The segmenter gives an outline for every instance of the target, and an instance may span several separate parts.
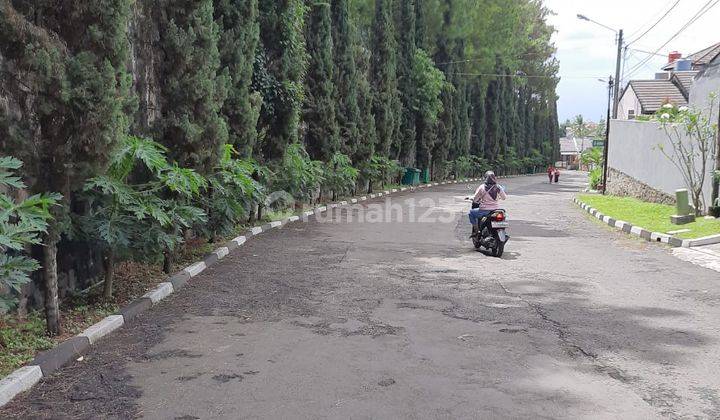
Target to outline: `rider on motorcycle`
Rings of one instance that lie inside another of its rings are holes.
[[[493,171],[489,171],[485,173],[485,182],[478,187],[473,198],[473,207],[469,213],[469,220],[473,227],[472,233],[471,237],[475,237],[479,231],[478,220],[492,212],[492,211],[500,209],[499,201],[507,198],[506,194],[503,187],[497,184],[497,178]]]

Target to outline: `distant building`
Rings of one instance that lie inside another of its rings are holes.
[[[580,166],[580,156],[584,151],[593,147],[593,140],[588,138],[579,139],[568,137],[562,137],[560,140],[560,151],[561,157],[560,166],[569,169],[578,169]]]

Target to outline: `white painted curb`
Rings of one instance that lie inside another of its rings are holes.
[[[269,224],[271,228],[275,228],[283,226],[281,221],[272,221],[274,222],[270,222],[270,224]]]
[[[203,272],[207,267],[204,261],[199,262],[185,268],[183,271],[187,272],[191,277],[195,277],[196,276]]]
[[[0,381],[0,407],[1,407],[13,399],[17,395],[28,390],[36,384],[42,377],[42,369],[38,366],[24,366],[14,371]]]
[[[80,334],[78,336],[87,337],[91,345],[99,340],[106,335],[119,328],[124,324],[124,319],[122,315],[110,315],[99,322],[91,326]]]
[[[296,215],[295,215],[288,217],[288,222],[294,222],[300,220],[300,217]]]
[[[239,246],[243,245],[246,241],[246,237],[244,236],[239,236],[231,240],[234,242]]]
[[[155,304],[162,300],[168,296],[173,293],[174,290],[172,284],[168,282],[164,282],[159,284],[153,289],[145,294],[143,297],[148,298]]]
[[[229,248],[225,247],[221,247],[214,251],[215,254],[217,255],[218,259],[222,259],[228,255],[229,253]]]
[[[262,227],[256,226],[257,227],[253,227],[251,230],[252,235],[258,235],[262,233]]]

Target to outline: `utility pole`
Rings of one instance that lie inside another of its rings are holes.
[[[718,131],[716,134],[715,157],[715,165],[713,174],[712,185],[711,201],[710,206],[715,206],[720,194],[720,111],[718,111]]]
[[[608,82],[608,97],[607,114],[605,136],[605,141],[603,153],[603,166],[602,189],[602,194],[605,195],[606,193],[607,182],[608,162],[608,151],[610,123],[611,113],[611,99],[613,88],[620,83],[615,83],[611,75]],[[617,107],[617,103],[616,102],[614,106]],[[615,108],[615,113],[618,110]]]
[[[623,29],[620,29],[618,33],[617,40],[617,51],[616,66],[615,77],[614,96],[614,100],[612,116],[613,119],[617,119],[618,116],[619,94],[621,75],[620,76],[622,58],[623,36]],[[606,144],[606,150],[607,148],[607,142]]]

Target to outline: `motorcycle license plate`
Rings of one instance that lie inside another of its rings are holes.
[[[496,229],[507,228],[509,227],[509,223],[507,222],[492,222],[491,224],[492,228]]]

